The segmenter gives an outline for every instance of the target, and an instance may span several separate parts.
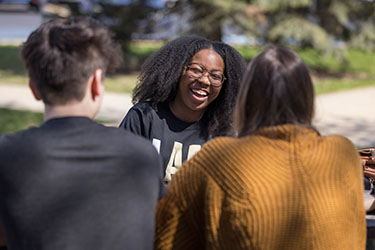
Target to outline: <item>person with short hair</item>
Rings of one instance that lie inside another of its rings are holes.
[[[92,120],[98,111],[104,94],[104,75],[118,66],[122,59],[119,47],[112,39],[112,34],[105,26],[90,18],[54,19],[43,24],[32,33],[22,47],[22,56],[29,74],[30,87],[36,99],[43,101],[45,108],[43,125],[12,134],[5,134],[0,137],[0,222],[3,228],[8,249],[13,250],[38,250],[129,249],[153,249],[156,204],[161,194],[163,185],[161,162],[159,156],[150,142],[129,132],[112,127],[107,127]]]
[[[231,118],[240,81],[246,67],[244,59],[233,47],[221,42],[213,42],[199,36],[184,36],[171,41],[147,59],[142,67],[138,83],[133,93],[133,105],[119,127],[129,130],[150,140],[157,149],[162,157],[166,175],[165,180],[170,181],[172,177],[181,167],[183,162],[193,156],[207,140],[217,136],[232,134],[232,122]]]
[[[323,136],[312,126],[314,106],[314,91],[308,69],[300,57],[290,49],[278,46],[270,46],[252,61],[245,75],[240,88],[234,113],[235,132],[238,138],[223,137],[215,138],[204,145],[200,151],[184,164],[182,168],[174,177],[169,185],[167,195],[158,203],[155,249],[256,249],[260,250],[307,249],[321,250],[344,249],[365,249],[366,239],[366,227],[363,194],[362,170],[357,150],[349,140],[339,135]]]

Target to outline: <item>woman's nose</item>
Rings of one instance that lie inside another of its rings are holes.
[[[211,83],[210,81],[208,72],[205,72],[198,80],[200,81],[198,82],[204,83],[206,85],[210,85]]]

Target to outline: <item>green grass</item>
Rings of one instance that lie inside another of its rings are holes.
[[[249,62],[262,51],[262,48],[258,47],[250,46],[234,46],[237,50],[244,58],[247,62]]]
[[[331,54],[320,54],[317,50],[311,49],[295,49],[299,56],[303,59],[306,64],[312,71],[322,73],[331,74],[356,73],[360,73],[368,75],[375,75],[375,51],[371,53],[365,52],[359,50],[353,49],[349,49],[342,52],[343,60],[340,60],[340,56]],[[236,48],[245,59],[248,63],[264,49],[260,47],[245,46],[236,46]]]
[[[21,59],[20,55],[20,51],[18,46],[14,46],[8,45],[10,46],[0,46],[0,67],[1,73],[6,72],[7,74],[20,75],[26,75],[26,70]]]
[[[354,72],[361,72],[373,75],[375,76],[375,52],[369,53],[365,53],[359,50],[349,50],[347,53],[347,57],[349,61],[350,67]]]
[[[34,126],[38,126],[42,124],[44,120],[44,116],[43,113],[20,110],[16,110],[3,108],[0,108],[0,135],[4,133],[11,132],[16,132]],[[104,124],[111,124],[114,122],[112,121],[103,120],[99,119],[95,119],[96,122]]]
[[[131,53],[137,57],[141,63],[147,59],[153,52],[155,52],[162,47],[165,43],[161,42],[152,41],[134,41],[136,42],[132,42],[129,47]]]
[[[125,75],[117,75],[109,76],[105,78],[105,82],[106,91],[118,93],[131,93],[137,82],[137,79],[138,75],[136,74],[129,74]]]
[[[332,55],[325,55],[319,54],[316,50],[310,49],[306,49],[304,50],[297,50],[297,52],[308,66],[312,70],[319,72],[334,74],[347,73],[360,73],[368,75],[375,75],[375,52],[370,53],[366,53],[359,50],[349,49],[343,52],[344,60],[340,60],[338,56]]]
[[[19,46],[0,46],[0,83],[14,84],[27,85],[28,81],[27,73],[19,54]],[[137,73],[133,73],[129,74],[118,74],[110,75],[106,76],[105,80],[106,90],[112,92],[131,93],[137,81]],[[139,49],[139,53],[144,55],[147,51],[151,53],[150,51],[157,50],[157,47],[153,48],[149,46],[144,46],[146,47],[142,50]],[[134,45],[133,51],[137,49],[140,45]]]
[[[43,121],[43,114],[41,113],[31,112],[25,111],[11,110],[3,108],[0,108],[0,134],[2,134],[6,132],[14,132],[25,129],[32,126],[39,126]]]
[[[137,82],[137,77],[139,76],[135,73],[131,73],[133,74],[124,74],[110,75],[105,77],[105,81],[104,82],[106,87],[106,91],[118,93],[131,93]],[[0,83],[23,85],[27,85],[28,83],[28,77],[25,75],[16,75],[0,70]]]
[[[317,95],[347,90],[364,87],[374,86],[375,84],[375,78],[370,79],[328,79],[316,81],[314,84],[315,94]]]
[[[323,55],[312,49],[296,50],[299,55],[300,55],[311,70],[313,75],[319,78],[324,74],[324,80],[315,81],[316,94],[320,94],[355,88],[359,87],[375,85],[375,52],[370,53],[366,53],[359,50],[349,49],[344,54],[345,60],[341,61],[332,55]],[[26,71],[20,58],[19,46],[0,46],[0,83],[19,84],[27,85],[28,81]],[[154,52],[165,44],[162,42],[145,42],[133,42],[130,46],[130,56],[125,60],[125,64],[133,65],[132,67],[139,69],[141,63]],[[106,90],[110,92],[131,93],[137,82],[137,71],[127,74],[108,75],[105,79]],[[248,62],[261,52],[262,47],[244,46],[236,46],[236,48],[244,57]]]

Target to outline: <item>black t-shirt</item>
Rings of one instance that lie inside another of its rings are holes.
[[[69,117],[48,120],[39,127],[30,129],[13,134],[6,134],[0,137],[0,222],[3,226],[9,249],[24,250],[78,250],[153,249],[153,241],[155,222],[155,208],[163,186],[161,161],[154,147],[146,140],[123,130],[103,126],[85,117]]]
[[[202,125],[200,121],[191,123],[189,123],[182,121],[173,115],[169,108],[168,104],[164,103],[157,104],[157,108],[153,108],[148,102],[140,102],[133,106],[128,112],[126,116],[121,123],[119,127],[129,130],[150,140],[156,148],[162,157],[165,170],[165,180],[169,181],[172,175],[178,171],[184,161],[192,157],[201,147],[207,140],[207,138],[201,134],[202,129],[201,128]]]

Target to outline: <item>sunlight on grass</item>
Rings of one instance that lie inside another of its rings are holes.
[[[137,74],[133,73],[135,74],[120,75],[106,76],[105,79],[104,83],[106,88],[106,91],[110,92],[121,93],[131,93],[136,84],[137,80]],[[28,83],[28,77],[25,75],[15,75],[10,73],[6,71],[0,70],[0,84],[10,84],[25,85],[25,87]]]
[[[314,84],[315,93],[316,95],[328,93],[336,92],[344,90],[348,90],[363,87],[375,86],[375,79],[340,79],[330,78],[332,79],[327,79],[316,81]]]
[[[4,133],[15,132],[26,129],[30,127],[34,127],[38,126],[42,124],[44,120],[44,114],[39,112],[35,112],[20,110],[13,110],[4,108],[0,108],[0,135]],[[95,119],[96,122],[101,123],[107,125],[112,125],[114,121],[110,121],[99,119]]]
[[[28,83],[28,78],[26,74],[12,74],[11,72],[4,70],[0,70],[0,83],[12,84],[27,85]]]
[[[106,77],[104,82],[106,89],[106,91],[120,93],[131,93],[137,82],[137,74],[130,74],[128,75],[122,75],[110,76]]]
[[[375,52],[367,53],[354,49],[350,49],[345,52],[346,61],[342,62],[331,56],[323,56],[313,49],[305,49],[303,50],[296,50],[313,72],[325,75],[325,77],[314,81],[316,94],[321,94],[368,86],[375,86]],[[28,85],[28,80],[27,74],[19,54],[19,46],[0,46],[0,84],[15,84]],[[131,93],[137,82],[137,72],[130,74],[123,74],[109,75],[105,77],[105,81],[106,91],[120,93]],[[162,42],[156,42],[134,41],[130,47],[130,51],[137,59],[137,63],[140,63],[166,43]],[[238,51],[242,54],[248,62],[261,51],[262,47],[244,46],[235,46]],[[318,76],[313,78],[320,78]]]
[[[315,92],[317,95],[322,94],[340,91],[341,90],[346,90],[370,86],[375,86],[375,77],[367,77],[364,79],[342,78],[327,78],[315,80],[314,83]],[[133,89],[137,82],[137,78],[138,74],[134,73],[135,74],[123,75],[106,76],[104,84],[105,82],[106,91],[110,92],[119,93],[124,93],[131,94]],[[0,84],[13,84],[28,85],[28,78],[25,76],[9,74],[5,73],[0,70]]]
[[[43,121],[43,115],[42,113],[23,111],[6,109],[4,108],[0,108],[0,134],[7,132],[14,132],[25,129],[32,126],[39,126]]]

